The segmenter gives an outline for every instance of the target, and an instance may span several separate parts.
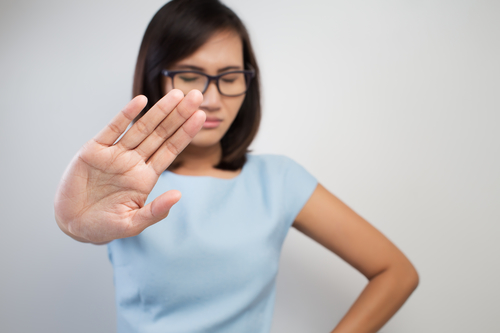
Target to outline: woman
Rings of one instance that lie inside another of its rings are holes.
[[[269,332],[274,303],[276,277],[281,246],[291,225],[343,258],[368,278],[369,283],[348,312],[332,332],[376,332],[401,306],[418,284],[418,275],[409,261],[390,241],[318,183],[308,172],[287,157],[268,155],[248,155],[246,151],[257,131],[260,118],[259,71],[246,30],[235,14],[216,0],[173,0],[160,9],[149,25],[140,48],[134,81],[134,99],[93,139],[78,152],[64,175],[55,200],[56,221],[63,231],[78,241],[107,244],[114,269],[119,332]]]

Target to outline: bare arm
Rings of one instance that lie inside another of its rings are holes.
[[[373,333],[378,331],[398,310],[418,285],[418,274],[413,266],[400,250],[381,233],[322,186],[318,185],[311,197],[298,215],[293,225],[298,230],[310,237],[339,256],[367,277],[369,283],[332,333]]]
[[[78,241],[103,244],[115,239],[137,235],[147,227],[161,220],[167,216],[170,209],[180,198],[180,192],[173,190],[162,194],[149,204],[145,205],[148,196],[161,174],[187,145],[201,128],[205,120],[205,112],[197,110],[203,99],[200,91],[191,91],[186,97],[180,90],[173,90],[155,105],[123,135],[119,141],[115,142],[145,106],[147,102],[146,96],[137,96],[95,137],[86,143],[75,156],[66,170],[57,190],[54,204],[56,220],[62,231]]]

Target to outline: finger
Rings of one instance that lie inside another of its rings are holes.
[[[176,190],[171,190],[164,193],[148,204],[136,212],[132,219],[132,225],[130,229],[130,235],[127,235],[127,237],[133,236],[138,234],[148,227],[162,220],[167,217],[170,210],[173,205],[179,201],[181,197],[181,193]]]
[[[147,98],[142,95],[138,95],[129,102],[120,113],[116,115],[108,125],[97,134],[94,138],[95,141],[101,144],[110,146],[114,144],[115,142],[125,131],[134,118],[143,110],[147,103]]]
[[[203,96],[198,90],[193,90],[184,97],[184,98],[177,106],[156,128],[135,150],[146,160],[170,137],[181,127],[183,123],[187,121],[198,109],[203,100]]]
[[[147,137],[151,134],[162,120],[170,114],[170,113],[184,97],[184,94],[179,89],[174,89],[162,98],[135,123],[117,144],[117,145],[127,149],[134,149]]]
[[[206,119],[206,115],[204,111],[198,110],[166,141],[161,146],[152,156],[148,161],[148,163],[155,171],[159,176],[170,165],[177,156],[192,140],[202,127]]]

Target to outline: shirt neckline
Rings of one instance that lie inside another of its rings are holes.
[[[250,162],[251,156],[248,154],[246,155],[247,159],[242,168],[240,173],[234,177],[230,178],[222,178],[211,176],[186,175],[183,175],[177,174],[171,171],[167,170],[166,169],[164,173],[171,175],[175,177],[189,179],[212,179],[216,181],[229,182],[235,181],[243,176],[244,173],[247,168],[247,164]]]

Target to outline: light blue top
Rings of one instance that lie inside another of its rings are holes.
[[[114,268],[114,279],[116,294],[118,332],[165,333],[205,333],[210,332],[225,333],[269,333],[271,326],[275,297],[275,280],[278,270],[280,253],[284,239],[295,218],[315,189],[318,182],[305,169],[287,157],[275,155],[247,155],[248,159],[239,175],[231,179],[224,179],[202,176],[185,176],[166,171],[160,177],[148,200],[152,200],[167,190],[176,189],[181,191],[183,197],[171,210],[168,218],[148,228],[137,236],[113,241],[108,245],[109,255]]]

